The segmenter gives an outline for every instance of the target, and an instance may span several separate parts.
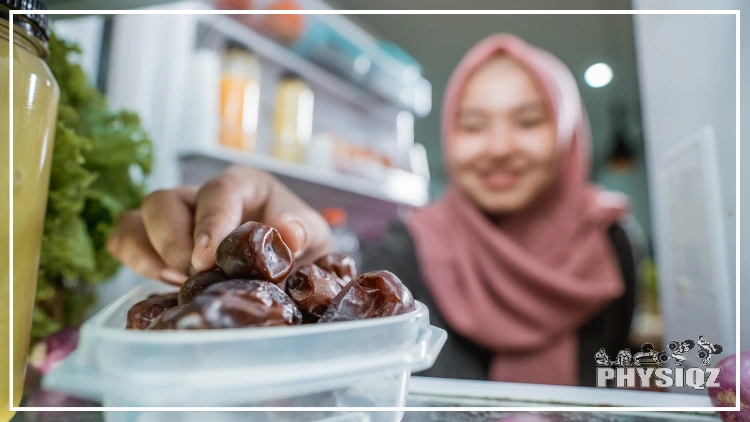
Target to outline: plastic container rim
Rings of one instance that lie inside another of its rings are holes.
[[[82,331],[93,331],[86,334],[96,337],[114,341],[137,343],[160,343],[164,344],[216,342],[247,340],[256,340],[281,337],[291,337],[299,335],[310,335],[341,331],[366,329],[370,327],[394,324],[420,318],[427,309],[421,302],[415,301],[416,309],[406,314],[393,316],[354,321],[346,321],[323,324],[307,324],[295,326],[253,327],[210,330],[160,330],[156,331],[140,330],[127,330],[123,327],[117,328],[106,326],[104,321],[109,320],[114,313],[121,309],[124,302],[141,291],[153,290],[147,285],[136,288],[113,302],[92,319],[82,326]]]

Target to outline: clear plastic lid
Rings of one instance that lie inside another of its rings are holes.
[[[170,285],[148,284],[137,288],[113,303],[96,315],[81,328],[78,349],[43,379],[45,387],[96,400],[105,396],[138,406],[231,406],[246,405],[345,387],[358,377],[390,371],[419,371],[432,366],[447,336],[444,330],[429,326],[429,310],[419,302],[415,311],[403,315],[359,321],[293,326],[217,330],[153,331],[128,331],[124,330],[127,311],[134,304],[151,294],[175,290]]]

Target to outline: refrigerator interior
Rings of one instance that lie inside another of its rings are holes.
[[[273,174],[316,209],[335,207],[347,211],[347,228],[357,234],[362,242],[376,239],[389,222],[428,202],[429,175],[424,148],[414,144],[413,119],[429,112],[431,101],[429,81],[410,72],[403,72],[403,79],[385,83],[388,71],[376,72],[378,63],[393,71],[394,61],[378,52],[375,39],[342,16],[326,17],[323,23],[342,38],[358,45],[351,67],[363,56],[370,62],[367,73],[352,76],[341,69],[310,58],[226,15],[181,14],[178,10],[211,9],[205,1],[186,1],[157,6],[177,10],[173,15],[104,15],[55,20],[55,30],[65,37],[84,46],[81,62],[92,80],[99,82],[112,106],[137,112],[154,141],[155,165],[148,184],[151,190],[169,188],[185,184],[202,184],[231,165],[247,165]],[[292,162],[273,156],[275,99],[277,86],[282,77],[292,73],[308,85],[314,96],[312,135],[331,135],[353,151],[364,151],[388,160],[387,165],[368,166],[369,161],[357,162],[357,156],[345,167],[325,166],[314,161]],[[196,65],[200,57],[215,55],[211,60],[219,64],[228,46],[238,46],[252,53],[260,64],[260,88],[255,149],[247,151],[221,145],[218,141],[220,84],[221,68]],[[98,302],[106,304],[143,280],[127,269],[112,283],[103,283]],[[391,95],[384,85],[397,90],[399,95]],[[316,2],[312,7],[327,7],[323,2]]]

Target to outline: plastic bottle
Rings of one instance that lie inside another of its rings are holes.
[[[221,93],[221,104],[220,108],[221,120],[220,143],[224,145],[251,151],[255,149],[258,120],[260,95],[260,65],[256,56],[243,48],[232,46],[227,50],[222,64]]]
[[[181,138],[188,148],[194,148],[204,150],[215,150],[217,139],[221,139],[221,118],[220,114],[221,104],[220,82],[222,78],[222,57],[216,50],[205,48],[199,48],[193,53],[186,83],[186,97],[183,122],[181,126]]]

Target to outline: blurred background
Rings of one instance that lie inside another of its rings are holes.
[[[445,82],[462,55],[480,39],[495,32],[511,32],[560,57],[576,76],[589,117],[593,134],[592,180],[628,195],[650,253],[638,267],[642,277],[632,340],[635,349],[646,341],[664,346],[666,341],[707,335],[730,351],[735,349],[737,188],[736,28],[734,15],[489,15],[372,15],[183,15],[55,16],[54,29],[60,37],[80,44],[82,52],[77,58],[90,80],[105,94],[113,107],[135,111],[154,142],[154,163],[147,187],[156,189],[206,181],[234,162],[259,167],[274,174],[325,215],[334,230],[336,247],[355,255],[364,244],[377,240],[386,223],[440,196],[447,182],[440,150],[440,108]],[[151,0],[46,0],[51,9],[207,8],[310,9],[455,9],[459,2],[446,0],[328,0],[231,0],[174,2]],[[565,2],[566,8],[606,10],[720,8],[749,10],[741,0],[710,1],[578,0]],[[557,9],[561,2],[552,0],[502,1],[462,0],[461,9]],[[124,269],[115,278],[97,286],[97,310],[142,280]],[[750,349],[750,335],[744,335],[742,349]],[[749,108],[745,106],[741,120],[746,123]],[[745,53],[742,68],[750,69]],[[746,29],[741,39],[750,45]]]

